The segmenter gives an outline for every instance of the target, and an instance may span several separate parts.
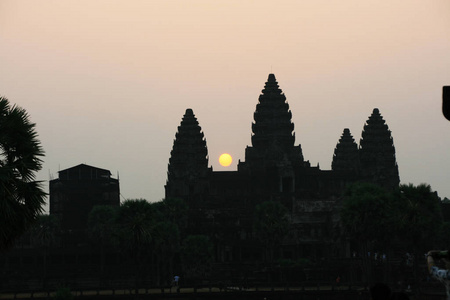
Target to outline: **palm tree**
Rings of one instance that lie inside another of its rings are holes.
[[[151,204],[157,212],[158,221],[155,226],[153,243],[154,247],[154,254],[157,279],[157,283],[160,284],[166,283],[169,278],[174,274],[175,258],[180,249],[181,243],[180,237],[184,235],[187,225],[187,215],[188,207],[184,200],[177,198],[166,198],[161,201]]]
[[[175,224],[179,228],[180,233],[184,233],[187,226],[188,207],[186,203],[183,199],[175,198],[166,198],[161,202],[162,206],[162,213],[165,220]]]
[[[35,130],[35,124],[30,122],[28,113],[23,109],[15,105],[11,106],[6,98],[0,96],[0,250],[4,250],[12,246],[15,240],[28,229],[29,229],[36,220],[38,215],[42,212],[42,206],[45,202],[46,193],[42,189],[41,182],[35,181],[35,173],[40,170],[42,166],[41,156],[45,155],[38,139]]]
[[[115,244],[114,233],[117,229],[115,225],[115,219],[117,211],[117,207],[108,205],[98,205],[93,207],[88,216],[87,231],[88,235],[95,246],[99,247],[100,253],[100,274],[103,279],[105,272],[105,256],[106,249],[110,248]]]
[[[57,245],[58,231],[60,230],[60,226],[59,219],[54,216],[50,215],[39,215],[36,222],[32,228],[31,232],[32,236],[33,243],[37,248],[41,248],[42,252],[43,263],[42,274],[42,286],[45,290],[46,287],[47,271],[47,260],[49,252],[50,247]]]
[[[150,255],[150,246],[153,239],[153,234],[155,218],[155,212],[153,207],[150,203],[143,199],[139,199],[137,200],[126,200],[119,208],[117,215],[117,223],[119,230],[119,240],[121,248],[129,253],[133,259],[134,263],[135,279],[135,294],[137,295],[138,291],[139,279],[142,279],[142,272]]]
[[[159,285],[164,285],[169,279],[174,273],[174,262],[175,254],[179,251],[180,243],[180,236],[178,228],[175,224],[169,221],[160,221],[155,225],[153,242],[154,248],[154,253],[156,272],[156,283]]]

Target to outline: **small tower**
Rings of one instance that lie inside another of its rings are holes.
[[[366,122],[360,142],[360,159],[362,175],[363,179],[380,185],[386,188],[392,189],[398,187],[400,182],[397,161],[396,163],[395,149],[391,132],[380,114],[378,108],[375,108],[372,114]]]
[[[332,163],[332,170],[337,171],[346,171],[351,172],[358,173],[360,168],[359,164],[358,147],[348,128],[345,128],[341,137],[335,148]]]
[[[206,142],[204,135],[194,114],[192,109],[187,109],[183,117],[180,125],[176,134],[172,149],[168,167],[168,177],[165,189],[166,197],[179,197],[187,199],[194,194],[200,194],[204,192],[205,187],[204,183],[208,173],[208,154]]]

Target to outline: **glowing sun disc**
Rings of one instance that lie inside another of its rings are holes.
[[[226,167],[230,166],[232,162],[232,158],[230,154],[226,153],[224,153],[220,155],[219,160],[220,165]]]

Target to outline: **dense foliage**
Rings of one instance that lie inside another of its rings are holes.
[[[346,191],[343,206],[341,212],[341,221],[348,237],[364,242],[367,242],[383,238],[387,229],[391,226],[394,212],[392,210],[393,202],[386,190],[376,185],[367,183],[363,183],[353,185]]]
[[[28,113],[23,109],[17,106],[11,106],[6,98],[0,97],[0,250],[10,247],[18,237],[31,227],[42,210],[46,194],[43,190],[40,182],[35,181],[35,174],[42,168],[42,162],[41,158],[44,154],[43,150],[37,136],[35,129],[35,124],[30,122]]]
[[[162,201],[151,203],[143,199],[130,199],[123,202],[120,207],[104,206],[96,206],[91,210],[88,220],[88,232],[93,244],[99,248],[102,257],[101,269],[103,273],[104,253],[106,247],[117,247],[125,256],[130,258],[129,264],[134,266],[136,280],[147,277],[150,270],[157,276],[156,281],[160,284],[168,284],[168,280],[176,271],[180,272],[181,267],[174,264],[175,257],[179,256],[181,244],[181,232],[186,228],[186,216],[187,206],[183,200],[167,198]]]
[[[371,254],[378,252],[391,256],[394,252],[401,253],[409,253],[417,259],[413,260],[413,269],[416,280],[419,270],[417,265],[421,262],[420,257],[430,249],[443,247],[449,244],[449,240],[443,232],[449,226],[442,222],[441,202],[436,193],[432,191],[430,185],[422,184],[417,186],[411,185],[400,185],[398,189],[389,191],[375,185],[366,183],[358,183],[350,186],[344,196],[341,211],[341,222],[344,233],[351,243],[354,251],[361,255],[364,270],[363,273],[367,280],[371,280],[373,258]],[[390,272],[386,268],[386,276],[388,277]]]
[[[417,245],[424,245],[424,250],[435,244],[439,244],[440,229],[443,225],[440,200],[436,193],[432,191],[430,185],[422,184],[417,186],[411,185],[401,185],[397,190],[387,191],[376,185],[365,183],[360,183],[350,186],[345,195],[341,211],[341,220],[346,236],[360,244],[364,243],[381,244],[387,240],[391,240],[395,237],[408,247],[413,247]]]
[[[202,235],[191,235],[186,238],[183,243],[181,250],[181,257],[183,265],[184,273],[188,276],[192,278],[208,278],[210,274],[210,270],[213,259],[213,245],[208,236]]]

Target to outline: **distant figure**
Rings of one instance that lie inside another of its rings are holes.
[[[446,288],[447,300],[450,300],[450,268],[449,251],[445,250],[446,251],[437,250],[433,250],[428,252],[427,257],[427,264],[429,273],[431,277],[438,280],[443,283]],[[445,263],[446,269],[439,268],[434,264],[440,260]]]
[[[371,287],[370,290],[371,299],[374,300],[388,300],[391,298],[389,298],[391,294],[391,290],[386,284],[382,283],[377,283]]]
[[[336,279],[336,285],[339,290],[340,287],[340,283],[341,279],[339,275],[338,275]]]
[[[179,285],[179,281],[180,277],[176,275],[175,277],[174,275],[174,280],[173,283],[174,281],[174,286],[178,286]]]
[[[389,300],[409,300],[409,296],[406,293],[402,292],[393,292],[390,297]]]

